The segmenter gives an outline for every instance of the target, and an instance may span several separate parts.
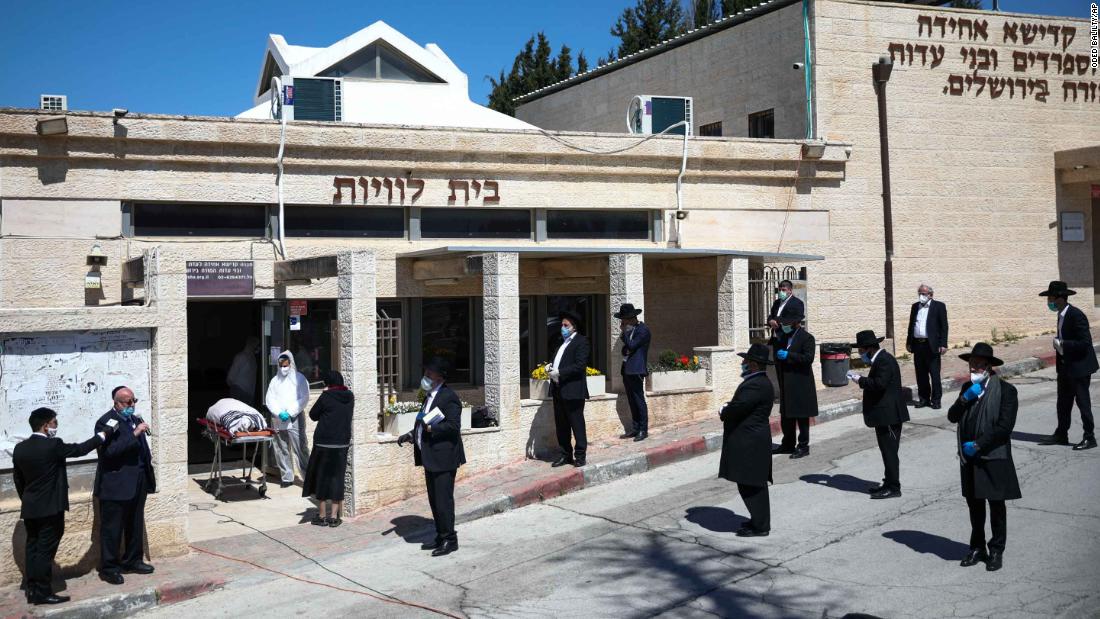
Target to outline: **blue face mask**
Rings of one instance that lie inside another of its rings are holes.
[[[568,339],[570,336],[572,332],[570,328],[564,326],[562,327],[561,328],[561,334],[563,339]]]
[[[129,418],[134,414],[135,410],[133,406],[130,406],[120,411],[121,416],[125,418]]]
[[[749,374],[753,373],[751,369],[749,364],[745,363],[741,363],[741,376],[744,377]]]
[[[1057,305],[1053,302],[1048,302],[1047,305],[1049,310],[1052,311],[1056,312],[1059,310],[1058,309]]]
[[[792,325],[784,324],[781,328],[784,333],[786,334],[790,334],[794,329]]]
[[[871,356],[867,353],[860,353],[860,357],[862,361],[866,364],[871,364],[872,360]]]

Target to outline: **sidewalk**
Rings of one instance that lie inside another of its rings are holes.
[[[194,552],[187,556],[156,561],[156,572],[153,576],[126,575],[126,584],[117,587],[101,582],[94,572],[67,580],[63,594],[72,596],[75,601],[55,607],[29,607],[17,585],[0,588],[0,617],[45,616],[84,617],[121,616],[194,597],[223,586],[228,581],[242,578],[275,580],[283,577],[255,566],[294,574],[294,567],[312,560],[322,560],[358,551],[391,535],[417,539],[430,537],[431,522],[426,499],[420,495],[345,523],[341,528],[320,530],[307,524],[271,531],[279,541],[256,533],[193,543]],[[614,439],[589,443],[588,465],[582,469],[567,467],[553,469],[546,462],[527,460],[460,480],[456,490],[457,521],[461,523],[502,512],[721,448],[721,427],[716,415],[713,420],[655,428],[648,440],[638,443]],[[1006,361],[1001,374],[1011,376],[1034,371],[1055,363],[1049,335],[994,346],[998,356]],[[860,412],[859,389],[851,386],[818,391],[820,416],[814,420],[818,424]],[[957,349],[946,353],[943,368],[944,406],[954,399],[954,392],[966,378],[969,369],[956,355],[969,350]],[[912,362],[901,362],[903,378],[913,381]],[[206,552],[256,562],[252,565],[212,555]],[[778,434],[778,413],[772,419],[772,435]]]

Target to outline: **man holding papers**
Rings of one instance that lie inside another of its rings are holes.
[[[461,399],[445,384],[449,366],[443,358],[435,357],[424,366],[424,374],[420,385],[425,394],[424,404],[411,431],[398,438],[398,444],[413,443],[415,465],[424,467],[427,493],[436,529],[436,536],[433,542],[423,544],[421,549],[433,551],[431,556],[443,556],[458,550],[455,520],[454,486],[457,469],[466,462],[461,437]]]

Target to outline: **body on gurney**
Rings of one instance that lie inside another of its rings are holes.
[[[254,408],[234,398],[222,398],[209,408],[205,418],[223,428],[232,435],[241,432],[253,432],[267,429],[267,424],[264,415]]]
[[[264,472],[267,466],[267,453],[266,444],[271,442],[273,434],[268,428],[265,416],[252,407],[234,398],[223,398],[208,409],[205,419],[195,419],[203,428],[203,433],[214,443],[215,451],[210,474],[206,486],[207,491],[212,490],[215,498],[219,498],[225,483],[223,476],[222,446],[242,446],[242,473],[238,485],[252,487],[252,471],[255,467],[255,463],[257,452],[261,457],[259,495],[265,497],[267,484]],[[255,445],[251,458],[247,455],[249,443]]]

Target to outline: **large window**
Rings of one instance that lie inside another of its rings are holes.
[[[375,43],[362,49],[320,73],[321,76],[400,81],[431,82],[440,83],[440,79],[395,49],[385,44]]]
[[[401,238],[405,237],[405,220],[404,209],[398,208],[305,206],[286,206],[285,211],[286,218],[284,226],[287,236],[298,237],[350,237]]]
[[[774,127],[774,109],[770,109],[755,113],[750,114],[748,118],[749,130],[749,138],[774,138],[775,134]]]
[[[422,300],[421,327],[421,356],[423,364],[437,356],[444,358],[451,364],[451,371],[447,382],[456,383],[472,383],[471,367],[472,363],[472,317],[471,300],[467,298],[426,298]]]
[[[699,137],[719,137],[723,135],[722,130],[722,123],[721,121],[700,125],[698,132]]]
[[[649,211],[599,210],[548,210],[547,215],[547,237],[553,239],[624,239],[645,240],[650,238],[650,223],[651,215]]]
[[[532,233],[531,210],[491,209],[472,209],[460,207],[450,208],[423,208],[420,212],[421,238],[498,238],[523,239],[530,238]]]
[[[337,320],[337,303],[333,300],[293,300],[288,303],[288,314],[298,313],[296,327],[294,322],[289,331],[288,347],[294,356],[298,371],[305,375],[314,388],[322,387],[323,375],[334,367],[333,358],[334,352],[333,337],[333,325]]]
[[[266,207],[257,205],[209,205],[187,204],[133,204],[132,209],[133,235],[138,236],[212,236],[262,238],[266,236],[267,229]]]

